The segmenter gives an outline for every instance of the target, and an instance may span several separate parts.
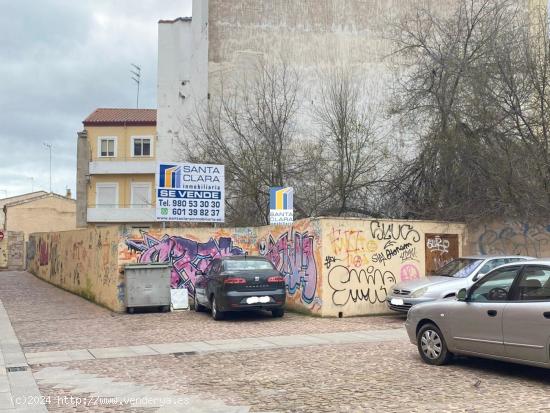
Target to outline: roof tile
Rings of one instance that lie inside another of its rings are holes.
[[[106,126],[125,125],[148,126],[156,126],[156,109],[137,109],[115,108],[98,108],[83,121],[84,126]]]

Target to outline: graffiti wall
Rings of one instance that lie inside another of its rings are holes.
[[[509,221],[504,221],[468,226],[468,235],[467,250],[473,254],[503,254],[524,255],[536,257],[550,257],[550,220],[545,223],[532,223]]]
[[[464,232],[463,225],[428,222],[345,219],[326,219],[298,220],[292,227],[224,228],[182,228],[139,230],[123,226],[52,233],[32,234],[27,247],[27,265],[31,272],[52,283],[103,305],[115,311],[124,311],[124,293],[123,272],[125,264],[159,262],[168,263],[172,265],[171,282],[173,288],[186,288],[193,294],[197,270],[204,270],[214,258],[236,255],[260,255],[269,259],[284,276],[286,281],[288,308],[311,314],[333,317],[387,313],[385,300],[389,291],[397,282],[417,279],[426,275],[426,244],[439,254],[449,250],[446,241],[449,235],[455,234],[461,246]]]
[[[396,283],[417,279],[426,275],[426,234],[455,234],[461,239],[464,232],[464,225],[430,222],[345,219],[322,219],[323,246],[322,251],[325,288],[323,299],[323,314],[336,316],[340,313],[344,316],[384,313],[388,312],[385,302],[387,295]]]
[[[213,259],[233,255],[262,255],[269,259],[285,275],[287,286],[287,302],[289,307],[309,312],[319,312],[321,308],[319,269],[320,261],[320,232],[315,230],[316,225],[308,220],[297,222],[293,227],[227,228],[219,229],[207,228],[173,229],[166,231],[155,229],[147,231],[132,231],[122,235],[119,246],[119,266],[134,262],[144,263],[157,262],[171,263],[172,267],[171,281],[173,288],[187,288],[191,295],[194,293],[196,271],[204,270]]]
[[[123,290],[123,275],[119,273],[118,261],[119,227],[100,228],[51,233],[38,233],[30,235],[27,247],[27,268],[35,275],[55,285],[82,296],[115,311],[124,311],[123,301],[124,295],[119,294]]]

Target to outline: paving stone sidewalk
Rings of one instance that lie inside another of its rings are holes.
[[[38,412],[47,412],[46,408],[42,403],[42,397],[14,331],[12,327],[7,313],[1,301],[0,302],[0,412]]]
[[[353,332],[306,334],[279,336],[270,336],[255,338],[244,338],[187,342],[104,348],[61,351],[27,353],[26,358],[29,364],[44,364],[61,362],[134,357],[171,354],[188,354],[222,352],[249,351],[263,349],[331,345],[357,343],[369,343],[398,340],[407,341],[407,336],[404,329],[392,329],[388,330],[360,331]]]

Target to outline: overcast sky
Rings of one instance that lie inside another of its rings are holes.
[[[49,152],[42,143],[47,141],[53,145],[53,191],[63,194],[68,186],[75,195],[76,167],[76,132],[82,129],[82,120],[97,107],[135,107],[136,87],[130,77],[130,62],[142,66],[142,85],[140,95],[140,108],[156,108],[157,38],[157,20],[191,15],[191,0],[0,0],[0,37],[2,41],[0,48],[0,198],[30,192],[34,179],[34,190],[49,190]]]

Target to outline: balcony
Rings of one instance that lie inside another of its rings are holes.
[[[89,174],[92,175],[111,174],[115,175],[120,174],[155,174],[157,165],[156,161],[152,160],[146,161],[93,161],[89,163]]]
[[[155,209],[150,207],[144,208],[128,208],[106,207],[102,207],[98,208],[87,208],[87,219],[88,223],[146,223],[155,222]]]

